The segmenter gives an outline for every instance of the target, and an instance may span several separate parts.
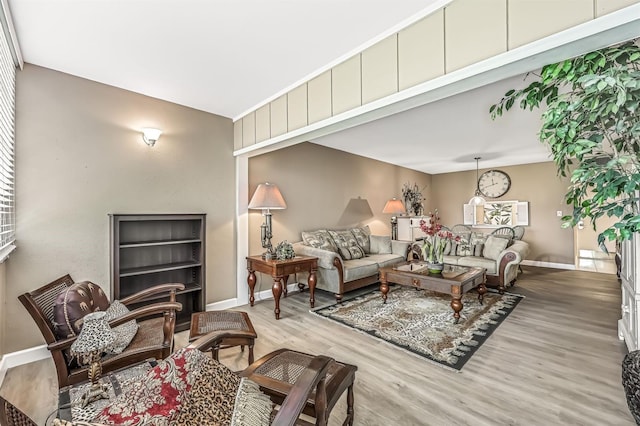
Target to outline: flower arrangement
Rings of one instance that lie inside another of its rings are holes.
[[[429,213],[429,222],[420,219],[420,229],[426,234],[422,248],[423,259],[428,262],[434,264],[443,264],[443,253],[448,241],[451,240],[456,242],[460,241],[460,236],[455,236],[451,231],[442,231],[442,226],[439,222],[438,210],[436,208],[435,213]]]
[[[276,254],[276,260],[284,260],[291,259],[295,257],[295,253],[292,244],[285,240],[278,244],[275,250]]]

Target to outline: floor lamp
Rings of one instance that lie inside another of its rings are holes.
[[[399,199],[393,198],[387,202],[383,209],[383,213],[392,214],[391,219],[391,236],[392,240],[398,240],[398,229],[397,214],[405,214],[406,210],[403,203]]]

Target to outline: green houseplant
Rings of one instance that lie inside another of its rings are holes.
[[[509,90],[499,102],[490,107],[490,114],[494,119],[516,105],[529,110],[547,105],[542,117],[542,125],[539,137],[550,149],[560,176],[570,176],[571,183],[565,196],[566,203],[573,206],[573,214],[563,217],[563,227],[575,226],[581,219],[590,219],[595,230],[595,219],[605,216],[618,218],[616,223],[599,234],[598,241],[601,245],[605,239],[621,241],[627,239],[640,230],[639,200],[640,188],[640,47],[637,39],[543,67],[540,75],[525,88]]]

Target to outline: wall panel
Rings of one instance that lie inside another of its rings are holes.
[[[397,34],[394,34],[362,52],[362,100],[363,104],[367,103],[392,94],[398,92],[398,55]]]
[[[287,121],[287,95],[285,94],[275,100],[271,102],[271,136],[272,138],[282,134],[286,133],[288,128]]]
[[[308,122],[307,118],[308,114],[307,107],[307,84],[304,84],[294,89],[288,93],[288,130],[291,131],[306,126]]]
[[[507,0],[456,0],[445,9],[445,38],[446,60],[446,71],[450,72],[507,51]]]
[[[256,120],[256,127],[255,131],[256,135],[256,142],[260,142],[268,139],[271,137],[270,126],[271,126],[270,119],[270,104],[267,104],[256,110],[255,122]]]
[[[332,115],[331,82],[332,80],[331,69],[313,79],[308,82],[308,118],[309,124],[328,118]]]
[[[442,9],[398,33],[398,51],[399,91],[442,75],[445,71],[444,30],[444,13]]]
[[[596,4],[596,18],[612,12],[623,8],[639,2],[638,0],[594,0]]]
[[[246,147],[255,144],[256,139],[255,136],[255,111],[244,116],[242,121],[243,125],[242,136],[243,134],[243,147]]]
[[[235,122],[233,127],[234,133],[234,150],[242,149],[243,145],[242,133],[243,123],[243,119],[240,119]]]
[[[508,16],[509,20],[508,47],[512,49],[561,31],[592,19],[594,14],[593,5],[593,0],[509,0]]]
[[[332,69],[332,113],[335,115],[352,109],[361,105],[362,96],[361,89],[361,56],[359,54],[338,65]]]

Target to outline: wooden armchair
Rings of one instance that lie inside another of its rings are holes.
[[[125,306],[165,293],[169,301],[150,304],[133,310],[126,314],[109,322],[112,328],[134,319],[139,327],[136,335],[122,353],[103,357],[102,368],[105,373],[151,358],[162,359],[167,357],[172,351],[176,311],[181,311],[182,305],[175,301],[176,290],[184,290],[184,284],[172,283],[155,286],[120,300]],[[80,366],[68,359],[67,352],[76,337],[61,339],[56,334],[54,326],[54,305],[59,294],[75,283],[68,274],[36,290],[20,295],[19,299],[33,318],[47,343],[56,367],[59,388],[88,380],[88,366]]]
[[[299,418],[309,403],[309,398],[313,398],[313,404],[322,415],[316,418],[315,425],[320,426],[327,426],[327,375],[334,360],[326,356],[320,355],[314,357],[290,389],[272,421],[271,425],[286,426],[292,426],[302,424],[308,425],[313,424],[304,421]],[[209,333],[192,342],[188,347],[198,349],[204,352],[215,349],[220,346],[221,342],[225,339],[243,336],[250,336],[247,332],[235,330],[236,331],[222,331]],[[264,362],[260,359],[242,371],[237,373],[241,376],[247,376],[251,378],[250,374],[257,366]],[[269,355],[263,358],[267,359]]]

